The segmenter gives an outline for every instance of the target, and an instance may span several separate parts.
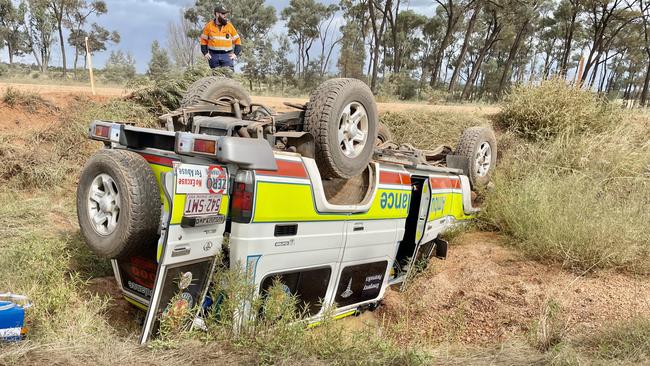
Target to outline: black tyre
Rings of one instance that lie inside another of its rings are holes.
[[[315,158],[323,178],[350,178],[359,174],[366,168],[372,155],[377,134],[378,113],[376,104],[372,93],[366,84],[356,79],[338,78],[329,80],[319,85],[317,89],[312,92],[305,115],[304,131],[310,132],[314,136],[315,142]]]
[[[381,145],[386,142],[391,141],[392,141],[392,134],[386,125],[380,122],[378,124],[377,132],[377,136],[375,145],[377,146]]]
[[[489,128],[477,127],[472,127],[464,130],[460,138],[456,149],[455,154],[469,159],[469,179],[471,184],[474,188],[486,186],[490,182],[490,178],[496,164],[497,156],[497,145],[495,136],[493,130]]]
[[[161,203],[159,189],[154,174],[146,160],[138,154],[130,151],[106,149],[97,152],[89,160],[82,171],[77,190],[77,212],[80,229],[90,249],[99,256],[107,258],[118,258],[129,254],[141,248],[155,246],[158,239],[158,230],[161,214]]]
[[[187,107],[199,104],[208,104],[200,99],[220,100],[229,99],[238,99],[243,106],[250,106],[251,102],[250,96],[244,87],[237,81],[229,78],[213,76],[209,76],[198,80],[191,85],[186,92],[181,102],[181,107]]]

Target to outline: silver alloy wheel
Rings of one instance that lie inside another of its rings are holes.
[[[490,144],[487,142],[482,142],[476,154],[476,158],[477,174],[481,177],[486,176],[491,166],[492,154],[492,150]]]
[[[339,118],[339,124],[338,139],[339,145],[344,155],[350,158],[356,158],[363,150],[367,141],[368,133],[368,115],[366,110],[360,102],[350,102],[343,110]]]
[[[96,176],[91,183],[88,195],[88,213],[91,225],[98,234],[106,236],[114,232],[117,226],[120,210],[120,196],[115,181],[107,174],[103,173]]]

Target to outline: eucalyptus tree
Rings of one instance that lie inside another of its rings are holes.
[[[13,56],[20,56],[30,51],[25,21],[25,17],[27,10],[27,5],[23,1],[16,6],[12,0],[0,0],[0,49],[6,45],[8,53],[9,64],[13,64]]]

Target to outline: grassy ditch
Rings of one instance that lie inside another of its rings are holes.
[[[266,301],[249,298],[251,292],[236,272],[220,272],[214,282],[222,286],[214,291],[227,294],[223,314],[208,317],[209,332],[188,332],[173,315],[165,319],[161,338],[147,347],[136,346],[139,326],[135,316],[123,313],[115,318],[121,299],[89,290],[92,278],[112,275],[107,261],[97,258],[87,250],[77,228],[74,201],[77,176],[88,156],[101,145],[85,138],[87,123],[93,119],[132,121],[142,126],[156,125],[150,108],[131,100],[117,100],[103,104],[80,98],[67,110],[57,111],[60,123],[27,133],[0,132],[0,155],[7,164],[0,167],[0,290],[26,294],[36,303],[29,315],[30,339],[17,344],[0,346],[0,364],[53,363],[78,365],[141,363],[163,365],[222,363],[265,364],[410,365],[429,364],[508,364],[600,362],[650,362],[647,319],[616,325],[581,339],[564,334],[527,343],[524,335],[493,344],[467,345],[456,337],[462,322],[462,307],[455,318],[443,320],[445,337],[412,344],[399,343],[397,327],[409,333],[409,322],[418,321],[416,316],[437,316],[428,312],[426,301],[415,294],[401,298],[418,304],[423,313],[405,313],[397,325],[385,326],[382,321],[353,330],[341,321],[326,321],[317,328],[305,328],[294,299],[286,297],[283,291],[272,290]],[[647,151],[642,142],[647,126],[644,117],[625,117],[622,124],[594,134],[575,133],[532,141],[506,129],[501,140],[508,146],[487,200],[488,209],[482,219],[483,225],[503,230],[512,240],[513,245],[533,257],[563,264],[570,268],[619,267],[637,271],[643,263],[647,216],[642,210],[643,194],[648,188],[643,169]],[[464,127],[490,124],[487,118],[448,113],[410,111],[382,114],[382,120],[391,127],[397,140],[428,149],[444,142],[453,146]],[[233,333],[233,311],[246,298],[261,316],[253,319],[242,332]],[[571,201],[574,193],[583,206],[549,203],[548,197],[557,197],[566,184],[565,200]],[[609,251],[602,255],[606,230],[600,226],[613,227],[619,240],[607,242]],[[595,141],[616,149],[629,149],[612,157],[591,145]],[[621,220],[604,207],[624,213]],[[566,218],[570,222],[560,226],[554,217]],[[587,154],[590,158],[567,154],[568,147],[576,154]],[[587,178],[598,183],[592,192]],[[548,159],[542,165],[534,152]],[[38,154],[28,147],[38,143]],[[616,139],[624,139],[625,143],[615,144]],[[558,231],[549,238],[548,231]]]

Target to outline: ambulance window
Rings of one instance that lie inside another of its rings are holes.
[[[374,262],[349,266],[344,268],[341,273],[335,299],[336,304],[340,307],[349,305],[377,298],[381,292],[388,263],[386,260],[379,262]]]
[[[316,315],[320,310],[322,301],[325,297],[331,275],[331,267],[321,267],[321,268],[270,274],[263,279],[261,286],[261,294],[265,295],[273,284],[276,278],[279,280],[286,292],[296,296],[300,308],[304,307],[308,315]]]

